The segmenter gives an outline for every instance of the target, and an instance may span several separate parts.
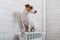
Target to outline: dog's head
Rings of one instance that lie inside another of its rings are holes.
[[[32,6],[28,4],[27,5],[26,3],[25,8],[26,11],[34,14],[38,12],[35,10],[33,10],[33,6]]]

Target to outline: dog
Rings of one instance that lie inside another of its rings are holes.
[[[21,33],[22,32],[34,32],[35,30],[35,28],[33,24],[29,19],[27,15],[30,14],[34,14],[38,12],[35,10],[33,10],[33,6],[29,5],[31,4],[26,4],[25,7],[24,11],[22,12],[24,13],[18,14],[19,18],[18,16],[18,21]]]

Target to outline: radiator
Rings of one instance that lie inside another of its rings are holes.
[[[21,34],[20,33],[19,40],[42,40],[42,33],[38,32],[25,32]]]

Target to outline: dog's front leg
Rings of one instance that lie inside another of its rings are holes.
[[[31,28],[31,21],[29,21],[29,27],[28,31],[30,32]]]

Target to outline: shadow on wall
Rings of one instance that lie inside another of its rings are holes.
[[[19,12],[14,12],[13,17],[14,15],[14,20],[16,21],[13,21],[17,24],[15,26],[19,27],[20,32],[21,31],[20,28],[21,24],[20,23],[20,17],[21,13]],[[17,34],[15,34],[13,38],[13,40],[19,40],[19,35]]]
[[[13,39],[14,40],[19,40],[19,35],[15,35]]]
[[[21,33],[22,29],[21,18],[21,13],[19,12],[14,12],[14,17],[16,25],[17,26],[19,27]]]

